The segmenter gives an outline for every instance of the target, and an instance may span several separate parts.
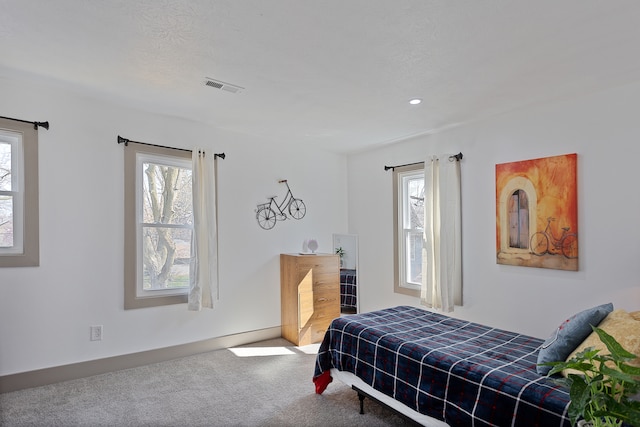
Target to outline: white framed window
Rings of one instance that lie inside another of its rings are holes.
[[[0,119],[0,267],[16,267],[39,266],[39,226],[38,203],[38,164],[37,131],[32,124]]]
[[[395,260],[394,265],[395,269],[394,292],[415,296],[419,296],[422,280],[422,257],[424,222],[424,167],[420,164],[394,168],[393,172],[394,190],[394,244]]]
[[[191,257],[191,242],[193,230],[192,175],[191,152],[175,149],[131,143],[125,148],[125,308],[129,309],[173,304],[186,302],[189,289],[189,261]]]
[[[22,184],[23,180],[21,167],[23,163],[22,148],[22,134],[5,130],[0,130],[0,255],[23,253],[23,228],[22,219],[24,211],[24,193]]]

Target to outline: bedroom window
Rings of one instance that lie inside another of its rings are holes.
[[[191,255],[191,240],[193,227],[192,170],[191,153],[174,149],[131,143],[125,151],[125,309],[165,305],[187,302],[187,294],[189,290],[189,262]]]
[[[38,204],[38,132],[32,124],[0,119],[0,267],[16,267],[39,266],[39,227]]]
[[[394,292],[415,296],[419,296],[422,280],[422,256],[424,221],[424,169],[422,164],[394,168],[393,174],[394,184],[394,235],[395,269]]]

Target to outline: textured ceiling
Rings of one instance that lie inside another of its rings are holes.
[[[640,79],[640,3],[636,0],[437,1],[419,0],[0,0],[0,76],[41,76],[100,98],[150,111],[206,122],[214,126],[263,137],[282,144],[301,144],[348,152],[397,141],[533,104],[619,86]],[[245,88],[234,94],[205,86],[205,76]],[[420,106],[410,106],[407,101],[414,96],[425,99]]]

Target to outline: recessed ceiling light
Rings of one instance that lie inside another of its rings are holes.
[[[418,98],[414,98],[409,101],[409,103],[412,105],[417,105],[421,103],[422,101],[422,99]]]

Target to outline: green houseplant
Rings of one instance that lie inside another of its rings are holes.
[[[345,253],[344,249],[341,247],[337,247],[339,248],[335,248],[335,254],[339,255],[340,261],[340,267],[342,267],[344,266],[344,262],[343,258]]]
[[[566,369],[577,371],[577,373],[569,373],[566,378],[557,379],[570,389],[570,404],[568,412],[573,425],[589,425],[596,427],[605,427],[621,426],[623,422],[631,426],[640,427],[640,403],[637,399],[640,391],[640,367],[632,366],[628,362],[638,357],[623,348],[612,336],[600,328],[592,327],[611,354],[604,354],[590,346],[566,361],[544,363],[553,367],[548,375],[553,375],[561,372]],[[579,418],[585,419],[577,424]]]

